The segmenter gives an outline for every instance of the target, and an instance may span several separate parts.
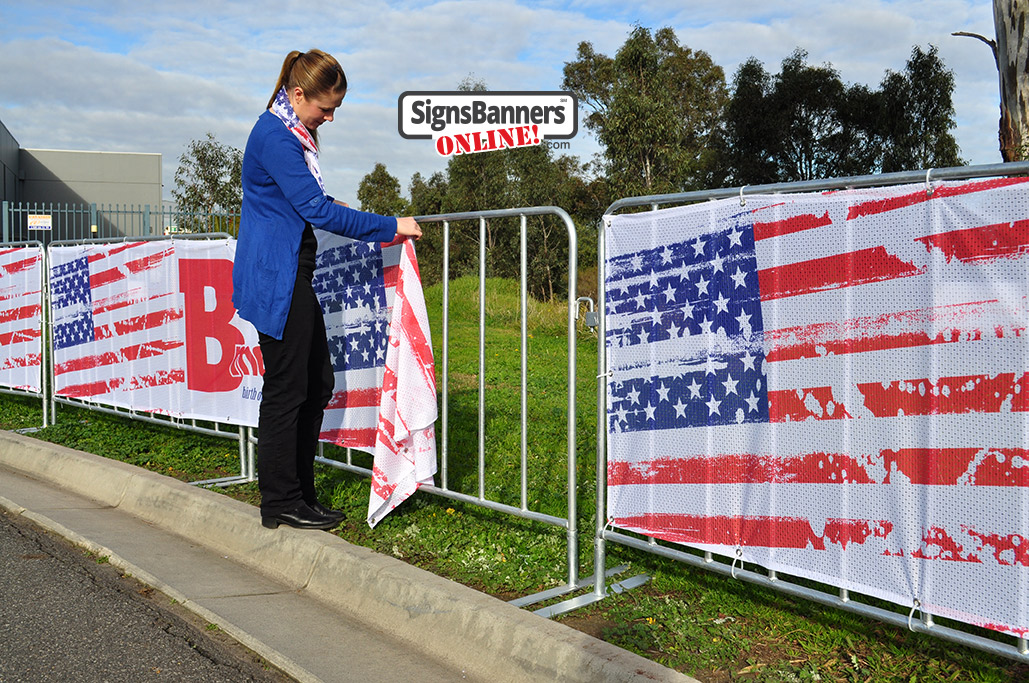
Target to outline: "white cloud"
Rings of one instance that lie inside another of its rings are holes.
[[[957,135],[964,157],[976,163],[996,162],[997,83],[988,48],[974,40],[949,36],[956,29],[992,34],[990,0],[796,1],[653,0],[640,8],[609,0],[471,0],[335,3],[314,9],[299,2],[169,0],[115,0],[95,9],[68,2],[4,6],[0,35],[0,118],[23,147],[159,152],[164,156],[165,195],[169,195],[178,158],[190,141],[211,132],[223,143],[242,148],[252,123],[264,107],[287,51],[320,47],[340,58],[352,86],[335,122],[322,129],[324,171],[331,193],[355,201],[358,182],[378,162],[384,162],[405,189],[414,171],[427,175],[445,166],[428,141],[402,140],[396,130],[396,99],[405,90],[448,90],[471,73],[496,90],[550,90],[559,88],[564,63],[573,59],[579,41],[591,41],[597,51],[614,55],[636,22],[654,29],[672,25],[684,45],[708,51],[730,79],[739,63],[754,55],[773,73],[796,46],[808,50],[810,63],[832,62],[845,81],[878,85],[886,69],[902,70],[913,45],[935,44],[956,78]],[[570,150],[587,162],[598,148],[582,127]]]

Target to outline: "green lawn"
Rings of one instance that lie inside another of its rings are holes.
[[[647,584],[559,618],[566,623],[706,681],[1008,681],[1029,679],[1029,666],[893,627],[610,543],[609,565],[630,564],[626,577],[642,572],[654,577]],[[391,513],[372,531],[366,525],[369,484],[363,477],[329,467],[318,468],[318,484],[323,499],[346,513],[345,521],[335,534],[508,600],[565,583],[565,530],[420,492]],[[188,481],[239,473],[236,442],[59,405],[57,425],[34,433],[35,437],[121,460]],[[528,508],[561,517],[566,511],[567,345],[564,303],[530,305],[529,371]],[[487,299],[486,370],[486,498],[520,506],[520,357],[516,283],[491,279]],[[478,320],[477,280],[465,278],[451,283],[449,442],[448,484],[451,489],[477,496]],[[596,338],[590,329],[579,327],[577,387],[578,519],[581,574],[591,574],[595,502]],[[42,419],[38,400],[0,394],[0,429],[38,427]],[[441,363],[441,287],[425,290],[437,362]],[[256,484],[229,487],[223,493],[256,504]],[[355,452],[354,463],[370,468],[370,456]],[[327,456],[344,460],[341,450],[328,446]]]

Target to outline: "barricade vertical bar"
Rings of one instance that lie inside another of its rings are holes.
[[[40,244],[41,266],[41,300],[42,305],[41,316],[41,361],[42,365],[41,370],[43,425],[44,429],[48,424],[49,413],[47,396],[49,395],[49,374],[48,369],[50,365],[49,359],[50,357],[49,346],[46,342],[49,325],[49,299],[50,293],[49,284],[47,250]]]
[[[247,427],[247,435],[248,481],[256,481],[256,455],[254,445],[253,427]]]
[[[478,382],[479,386],[478,405],[478,477],[479,500],[485,500],[485,493],[484,473],[485,467],[485,335],[486,315],[485,311],[486,261],[486,221],[485,217],[480,217],[479,222],[479,355]]]
[[[443,269],[442,278],[443,282],[442,307],[442,375],[441,456],[441,483],[443,491],[448,489],[448,460],[449,428],[448,391],[449,365],[449,265],[450,248],[449,239],[449,221],[443,221]]]
[[[527,447],[528,439],[527,416],[527,369],[528,365],[527,352],[527,309],[528,305],[527,288],[527,217],[523,214],[520,218],[520,302],[521,318],[520,322],[521,332],[520,350],[521,362],[521,468],[521,510],[527,510]]]
[[[247,449],[247,437],[246,428],[242,425],[238,427],[239,440],[238,443],[238,448],[240,460],[240,471],[242,477],[247,478],[248,476]]]
[[[150,215],[151,208],[149,204],[145,204],[143,210],[143,218],[142,235],[152,235],[151,224],[151,213]]]
[[[0,212],[2,212],[2,216],[0,216],[0,221],[2,221],[2,234],[0,234],[3,242],[11,241],[10,236],[10,230],[9,203],[7,200],[3,200],[0,208]]]
[[[44,426],[56,425],[56,381],[53,362],[46,364],[44,371],[48,376],[50,380],[49,384],[50,388],[49,397],[50,409],[49,411],[50,423]],[[44,338],[49,342],[46,344],[53,352],[54,346],[54,334],[52,318],[48,318],[49,323],[44,330]],[[44,262],[45,268],[44,277],[49,284],[51,277],[49,270],[50,259],[49,254],[49,247],[45,249],[46,257]],[[50,293],[48,286],[45,302],[48,312],[51,305]]]
[[[606,454],[607,406],[606,331],[606,299],[605,276],[606,252],[606,217],[598,227],[598,308],[600,314],[598,318],[597,375],[596,494],[596,530],[594,542],[594,595],[598,598],[605,596],[606,544],[604,533],[606,522]]]
[[[576,367],[577,349],[576,340],[577,332],[576,321],[578,305],[577,300],[577,236],[573,224],[568,229],[569,255],[567,317],[568,341],[567,454],[568,517],[567,544],[569,578],[568,583],[570,587],[575,586],[578,580],[577,484],[576,399]]]

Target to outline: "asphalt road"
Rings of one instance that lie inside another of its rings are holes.
[[[263,663],[256,655],[225,634],[203,623],[188,610],[177,608],[168,597],[120,573],[116,568],[25,520],[0,510],[0,683],[173,681],[177,682],[281,682],[294,680]]]

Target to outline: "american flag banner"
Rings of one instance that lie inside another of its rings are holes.
[[[166,240],[50,246],[50,303],[54,361],[54,394],[60,396],[170,416],[256,426],[263,369],[255,329],[237,317],[231,302],[231,271],[235,241],[224,240]]]
[[[38,393],[42,391],[42,328],[41,324],[43,297],[42,288],[43,254],[42,247],[27,246],[7,248],[0,247],[0,386]]]
[[[1029,629],[1029,178],[1007,178],[808,194],[754,196],[606,218],[606,294],[608,514],[611,525],[1022,637]]]
[[[321,440],[373,454],[373,466],[368,521],[372,527],[423,484],[432,484],[437,468],[434,426],[437,412],[434,366],[428,322],[413,241],[401,237],[390,243],[365,243],[322,231],[317,231],[319,246],[313,287],[322,306],[335,375],[335,390],[323,421]]]

